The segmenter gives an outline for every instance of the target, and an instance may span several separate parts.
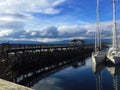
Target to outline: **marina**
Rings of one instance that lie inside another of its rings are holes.
[[[0,90],[120,90],[120,11],[120,5],[119,0],[21,0],[17,1],[13,0],[0,0]]]
[[[118,64],[117,66],[110,62],[103,62],[97,65],[92,63],[92,59],[89,54],[84,57],[78,57],[78,58],[62,60],[58,63],[54,64],[46,62],[42,63],[41,66],[43,67],[38,67],[40,68],[34,66],[28,69],[23,67],[22,68],[18,68],[18,64],[17,67],[9,69],[7,67],[8,73],[8,75],[6,71],[2,71],[0,77],[1,78],[8,80],[21,85],[26,86],[34,90],[54,90],[58,89],[63,90],[71,90],[75,89],[77,90],[82,89],[87,90],[90,88],[93,90],[97,90],[98,87],[99,89],[100,90],[117,90],[114,88],[119,88],[119,85],[120,84],[114,83],[119,81],[120,71],[120,67]],[[34,58],[34,63],[37,58],[36,57],[32,57],[32,55],[30,55],[32,58],[28,60],[33,60]],[[0,71],[3,70],[7,70],[4,68],[6,67],[1,65],[1,67],[2,67]],[[27,60],[27,56],[23,58],[26,60]],[[86,81],[88,86],[86,88]],[[28,68],[28,65],[24,65],[27,66]],[[19,55],[18,57],[20,58]],[[47,84],[47,88],[46,86]],[[22,57],[21,58],[22,60]],[[89,58],[86,58],[87,57]]]

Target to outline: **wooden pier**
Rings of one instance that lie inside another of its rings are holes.
[[[19,53],[30,52],[35,52],[48,51],[52,51],[50,52],[57,50],[57,51],[66,50],[80,49],[84,47],[85,48],[93,48],[93,46],[89,46],[88,44],[88,46],[75,44],[74,45],[68,44],[17,44],[3,43],[4,44],[0,44],[0,57],[4,57],[9,55],[8,54],[12,53],[13,54]]]
[[[82,47],[82,45],[78,45],[64,44],[17,44],[3,43],[4,44],[0,44],[0,47],[1,51],[6,52],[12,52],[23,51],[27,51],[30,50],[28,51],[33,50],[58,50],[69,49],[73,49]]]
[[[35,72],[40,71],[39,73],[42,74],[40,73],[46,72],[46,70],[50,71],[55,69],[56,68],[63,66],[77,60],[73,58],[79,57],[79,59],[83,60],[84,58],[90,56],[87,54],[91,54],[91,51],[92,53],[94,47],[91,45],[80,45],[62,44],[17,44],[3,43],[5,44],[0,44],[0,78],[17,83],[27,86],[29,86],[33,85],[34,83],[34,79],[32,84],[30,83],[32,82],[24,84],[26,77],[30,75],[28,74],[33,72],[33,76],[35,73],[35,77],[36,76]],[[22,77],[20,76],[23,76],[23,80],[19,81],[20,80],[16,78]],[[41,78],[38,78],[35,82],[36,82]],[[18,89],[18,90],[22,90],[21,89]],[[22,89],[23,90],[25,90],[26,89]],[[17,90],[16,88],[15,90]]]

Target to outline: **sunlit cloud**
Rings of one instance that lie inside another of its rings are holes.
[[[64,2],[66,0],[21,0],[17,1],[13,0],[3,0],[5,1],[1,1],[0,6],[0,12],[5,13],[12,13],[10,12],[15,13],[23,12],[21,13],[32,12],[36,12],[51,14],[59,13],[61,11],[59,9],[55,9],[55,5],[56,6]]]
[[[7,30],[3,29],[5,30],[0,30],[0,37],[3,37],[7,36],[13,32],[12,30]]]

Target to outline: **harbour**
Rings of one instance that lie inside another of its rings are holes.
[[[21,0],[17,1],[13,0],[0,0],[0,90],[120,90],[120,29],[120,11],[119,13],[120,5],[119,0]]]

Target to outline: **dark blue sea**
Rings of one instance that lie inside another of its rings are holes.
[[[120,90],[120,66],[115,66],[111,64],[102,63],[98,65],[92,64],[91,57],[90,57],[86,59],[81,61],[82,60],[73,63],[52,74],[44,78],[43,78],[38,82],[31,87],[32,88],[36,90]]]

